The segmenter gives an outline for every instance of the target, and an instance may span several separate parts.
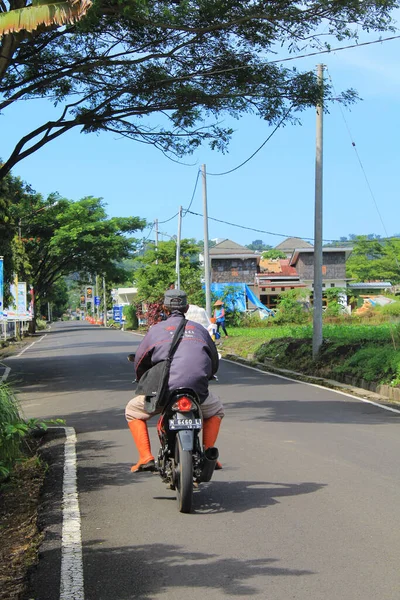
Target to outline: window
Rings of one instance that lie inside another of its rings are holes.
[[[290,289],[292,290],[296,288],[292,287]]]
[[[271,291],[275,291],[275,287],[273,287],[272,286]]]
[[[322,266],[322,275],[326,275],[326,270],[327,272],[326,266]]]
[[[325,283],[322,283],[322,287],[325,288]]]
[[[331,283],[330,286],[331,288],[335,287],[335,283]]]
[[[285,291],[285,288],[283,287],[281,287],[281,291]]]

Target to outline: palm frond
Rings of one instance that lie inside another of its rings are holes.
[[[24,30],[28,32],[33,31],[42,26],[48,27],[53,26],[59,26],[73,23],[81,19],[86,13],[92,4],[92,0],[73,0],[69,2],[67,1],[47,4],[36,5],[14,10],[0,14],[0,37],[10,33],[15,33]]]

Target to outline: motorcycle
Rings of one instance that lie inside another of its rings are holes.
[[[200,436],[203,424],[203,419],[200,401],[194,390],[186,388],[178,388],[171,392],[167,401],[161,411],[157,426],[157,431],[160,443],[160,447],[156,463],[156,470],[169,489],[176,490],[176,494],[179,512],[190,513],[192,509],[193,495],[193,489],[203,482],[210,482],[219,456],[218,448],[212,447],[205,450],[200,440]],[[129,355],[127,359],[133,362],[135,355]]]

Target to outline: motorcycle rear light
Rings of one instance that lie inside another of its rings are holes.
[[[189,398],[185,397],[181,397],[178,401],[173,404],[172,409],[178,411],[183,412],[187,412],[191,410],[192,410],[193,406],[192,402]]]

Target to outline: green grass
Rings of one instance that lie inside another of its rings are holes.
[[[388,323],[374,325],[368,324],[363,324],[335,325],[327,324],[323,326],[323,337],[326,339],[348,342],[370,341],[385,342],[391,342],[394,337],[399,339],[400,330],[398,325]],[[287,338],[301,338],[312,339],[312,324],[288,326],[290,325],[274,326],[262,329],[252,328],[230,328],[229,333],[230,337],[237,338],[237,337],[257,340],[261,343],[272,339]]]

